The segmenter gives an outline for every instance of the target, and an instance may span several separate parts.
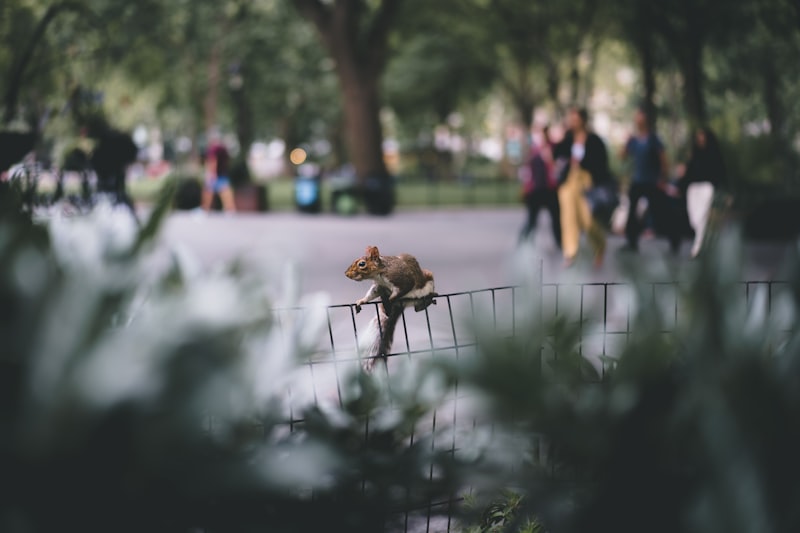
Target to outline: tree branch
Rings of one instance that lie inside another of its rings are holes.
[[[51,5],[35,28],[30,40],[17,61],[13,63],[8,79],[9,85],[4,98],[4,104],[3,123],[10,122],[14,115],[24,74],[36,47],[43,37],[47,28],[52,21],[60,12],[71,10],[78,12],[85,12],[89,10],[83,5],[76,2],[65,1],[60,3]]]

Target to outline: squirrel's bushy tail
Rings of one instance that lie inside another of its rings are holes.
[[[368,344],[362,352],[364,358],[363,367],[365,371],[371,372],[377,360],[380,359],[386,362],[386,357],[390,353],[397,324],[406,306],[413,306],[416,312],[424,311],[429,306],[436,303],[435,297],[439,295],[434,292],[422,298],[396,301],[392,303],[385,301],[378,305],[378,315],[371,321],[366,338]]]
[[[403,314],[404,304],[390,304],[388,312],[383,304],[378,305],[378,315],[372,320],[368,329],[367,338],[368,345],[363,353],[364,360],[363,365],[364,369],[369,372],[373,369],[376,362],[379,358],[386,362],[386,356],[390,353],[393,341],[394,334],[399,318]]]

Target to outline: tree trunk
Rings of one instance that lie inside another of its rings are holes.
[[[373,75],[352,61],[339,59],[337,62],[340,84],[343,96],[343,102],[345,137],[349,155],[359,181],[363,184],[368,178],[387,179],[389,175],[383,156],[383,136],[380,121],[380,104],[378,76]]]
[[[705,124],[707,118],[706,113],[705,101],[703,93],[704,80],[702,66],[702,47],[697,43],[692,43],[686,47],[686,51],[684,59],[680,63],[683,79],[683,91],[685,108],[691,122],[695,124]]]
[[[666,41],[667,45],[671,50],[680,70],[683,83],[683,98],[684,106],[690,122],[694,126],[705,123],[707,117],[703,91],[704,87],[704,77],[702,63],[705,27],[698,25],[690,13],[684,14],[685,25],[681,28],[676,28],[666,24],[662,18],[654,17],[653,19],[658,25],[653,28],[658,29]]]
[[[637,2],[634,24],[635,40],[640,59],[644,90],[642,105],[647,113],[650,130],[655,132],[656,124],[656,113],[655,98],[656,88],[653,34],[654,30],[651,23],[653,15],[649,8],[649,4],[644,2]]]
[[[578,55],[576,54],[572,59],[572,61],[569,78],[570,78],[570,99],[569,106],[582,105],[578,98],[579,96],[579,92],[580,76],[578,62]]]
[[[530,95],[520,95],[522,96],[517,102],[517,107],[523,127],[523,135],[521,148],[521,153],[522,161],[527,160],[532,148],[532,140],[533,118],[535,106]]]
[[[770,126],[770,136],[775,147],[780,149],[783,148],[784,142],[783,134],[784,134],[785,115],[781,101],[781,96],[779,92],[779,82],[777,73],[773,63],[769,61],[763,62],[762,77],[762,96]]]
[[[657,31],[653,24],[655,15],[649,2],[644,0],[636,2],[632,24],[632,36],[639,56],[644,88],[643,100],[641,103],[647,114],[651,131],[655,131],[656,121],[655,95],[656,91],[655,68],[653,32]]]
[[[205,133],[208,134],[213,128],[217,126],[217,106],[219,86],[221,54],[219,39],[215,39],[212,45],[207,65],[207,73],[206,77],[207,83],[206,93],[203,102],[203,118]]]
[[[234,107],[236,122],[236,132],[239,145],[244,154],[246,154],[254,140],[252,117],[250,102],[247,92],[247,87],[244,81],[243,73],[239,72],[240,79],[236,77],[229,88],[230,94]]]
[[[560,120],[562,114],[562,106],[558,96],[560,85],[560,77],[557,63],[551,59],[547,59],[547,95],[555,109],[555,118]]]
[[[379,115],[380,107],[379,82],[388,58],[388,33],[401,0],[382,0],[375,7],[369,17],[366,2],[346,0],[327,2],[320,0],[294,0],[294,4],[301,14],[314,23],[318,30],[322,41],[335,62],[343,99],[345,138],[349,155],[357,177],[365,193],[364,199],[368,211],[374,214],[388,214],[394,203],[394,194],[389,174],[383,158],[383,138]]]
[[[644,87],[644,92],[642,104],[647,114],[650,130],[655,132],[657,119],[655,101],[656,85],[652,41],[647,35],[642,42],[641,55],[641,63]]]
[[[594,85],[597,66],[597,58],[600,44],[600,40],[595,40],[589,49],[589,63],[584,76],[583,83],[583,90],[580,96],[582,101],[587,104],[591,101],[594,90]]]

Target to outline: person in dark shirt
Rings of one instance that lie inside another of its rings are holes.
[[[565,266],[573,265],[578,251],[581,233],[586,232],[594,253],[594,263],[596,267],[602,266],[606,243],[605,231],[595,218],[586,195],[592,188],[607,186],[612,180],[608,162],[608,155],[605,144],[599,136],[588,129],[588,112],[581,108],[572,108],[567,115],[568,129],[563,140],[553,150],[560,184],[558,191],[562,237],[562,248]]]
[[[132,200],[127,192],[126,179],[128,166],[137,161],[138,149],[130,134],[113,128],[103,118],[96,118],[89,121],[86,131],[87,136],[95,140],[95,145],[90,154],[90,164],[97,175],[96,192],[110,197],[113,203],[127,206],[135,217],[135,208]]]
[[[638,251],[638,242],[645,225],[638,215],[637,208],[640,199],[646,198],[649,206],[648,217],[658,216],[655,207],[662,200],[660,187],[666,175],[667,163],[664,146],[657,134],[651,130],[651,121],[645,109],[640,107],[636,111],[634,117],[635,132],[627,141],[620,154],[621,159],[632,159],[633,167],[630,186],[628,190],[629,208],[625,232],[627,242],[623,250],[630,251]],[[658,221],[660,226],[673,229],[675,225],[670,223],[662,224]],[[675,243],[675,238],[670,234],[671,245]],[[657,221],[650,220],[651,225]]]
[[[236,208],[229,174],[230,158],[228,150],[220,139],[214,138],[207,148],[204,163],[206,175],[202,198],[202,208],[206,211],[210,211],[214,195],[218,193],[223,209],[227,212],[235,212]]]
[[[561,237],[560,216],[557,192],[557,183],[554,171],[552,149],[552,143],[549,133],[549,127],[545,126],[542,130],[542,141],[537,145],[532,146],[531,153],[523,180],[523,197],[528,213],[528,218],[520,233],[520,242],[526,240],[535,228],[539,212],[543,208],[547,209],[550,215],[551,225],[554,240],[557,246],[561,248]]]
[[[725,187],[727,179],[725,166],[721,151],[716,137],[709,127],[700,127],[694,133],[690,155],[680,180],[680,187],[686,199],[690,223],[695,232],[695,236],[691,252],[692,257],[696,257],[700,252],[704,239],[713,201],[716,193]]]

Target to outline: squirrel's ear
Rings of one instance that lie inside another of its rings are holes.
[[[370,259],[376,261],[380,260],[380,254],[378,248],[375,246],[368,246],[366,250],[366,256]]]

